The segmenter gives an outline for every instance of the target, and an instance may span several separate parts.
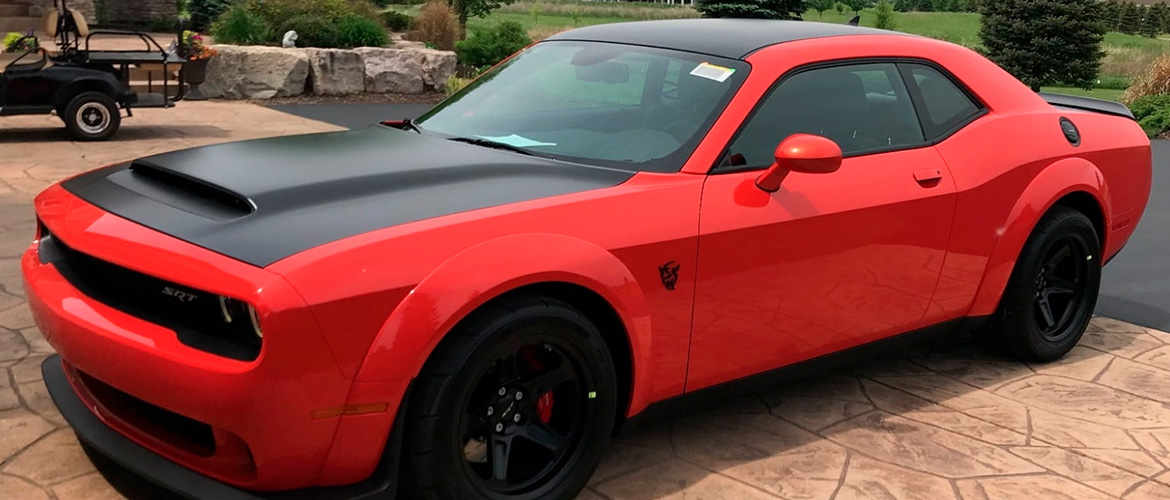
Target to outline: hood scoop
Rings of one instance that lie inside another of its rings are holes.
[[[254,205],[246,198],[223,188],[157,165],[139,159],[126,169],[109,175],[109,180],[125,189],[180,210],[217,221],[227,221],[251,214],[254,210]]]

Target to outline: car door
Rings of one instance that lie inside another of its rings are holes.
[[[760,103],[728,146],[722,164],[713,170],[705,183],[701,207],[696,297],[687,386],[688,391],[772,369],[915,329],[923,320],[943,266],[955,204],[955,188],[941,157],[927,141],[905,80],[894,62],[866,62],[812,66],[787,74]],[[782,140],[795,133],[817,134],[836,141],[845,155],[839,171],[827,174],[790,174],[775,194],[758,189],[754,181],[774,160],[775,149]]]

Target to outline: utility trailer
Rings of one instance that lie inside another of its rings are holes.
[[[57,40],[59,54],[53,55],[39,46],[16,54],[0,53],[0,116],[55,113],[63,120],[71,137],[81,141],[108,140],[116,134],[120,126],[123,110],[129,118],[135,108],[171,108],[186,95],[182,71],[185,61],[173,48],[165,49],[148,34],[136,31],[90,30],[84,16],[67,8],[64,0],[59,0],[55,9],[46,14],[43,27],[45,33]],[[138,50],[90,50],[93,39],[107,37],[138,38],[145,48]]]

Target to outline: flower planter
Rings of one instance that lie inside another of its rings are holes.
[[[199,86],[206,81],[206,70],[210,59],[201,59],[199,60],[193,60],[186,62],[183,68],[184,81],[190,86],[184,99],[196,101],[206,99],[199,90]]]

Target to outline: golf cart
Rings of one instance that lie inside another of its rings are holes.
[[[174,49],[165,49],[148,34],[136,31],[91,30],[82,13],[70,10],[61,0],[45,16],[42,28],[47,35],[56,39],[59,51],[55,56],[40,46],[35,36],[26,36],[15,43],[30,48],[18,53],[0,53],[0,116],[55,113],[63,120],[71,137],[80,141],[109,140],[119,130],[122,110],[130,117],[134,108],[170,108],[185,96],[181,70],[185,61]],[[144,45],[144,50],[90,50],[91,42],[96,37],[127,37],[139,39]]]

